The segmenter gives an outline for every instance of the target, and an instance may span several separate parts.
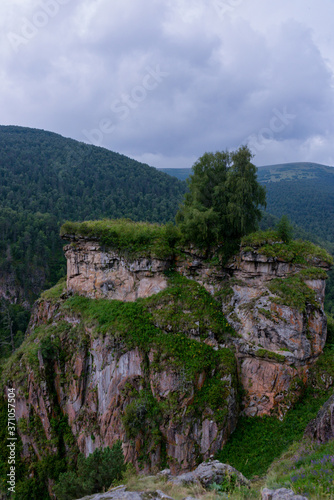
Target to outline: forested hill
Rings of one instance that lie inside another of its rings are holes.
[[[74,220],[97,219],[104,217],[130,217],[134,220],[145,220],[153,222],[163,222],[173,219],[179,203],[185,190],[185,185],[178,180],[158,171],[154,168],[108,150],[78,142],[50,132],[20,127],[0,126],[0,206],[10,208],[16,211],[28,211],[32,213],[49,213],[55,215],[59,220],[70,219]]]
[[[324,179],[333,176],[334,172],[333,167],[316,163],[304,162],[298,162],[296,163],[292,163],[278,164],[258,167],[258,178],[264,182],[278,182],[287,180],[310,179]]]
[[[11,126],[0,126],[0,337],[1,341],[3,298],[7,299],[5,303],[32,303],[43,288],[49,288],[65,273],[65,263],[58,231],[63,220],[79,220],[128,217],[134,220],[145,220],[151,222],[164,222],[173,220],[186,188],[185,183],[120,154],[65,138],[57,134],[40,130]]]
[[[292,221],[310,233],[330,243],[334,244],[334,168],[314,163],[290,163],[286,164],[258,167],[258,180],[266,185],[267,195],[267,212],[279,216],[286,213]]]

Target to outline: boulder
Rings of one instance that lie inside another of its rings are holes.
[[[171,482],[178,485],[186,485],[194,483],[199,483],[205,488],[207,488],[214,483],[221,484],[227,477],[236,476],[236,486],[249,485],[249,481],[238,471],[230,465],[221,463],[217,460],[210,460],[199,465],[194,471],[182,474],[170,479]]]
[[[79,500],[174,500],[173,498],[158,490],[150,492],[144,492],[128,491],[127,487],[122,485],[112,489],[105,493],[101,493],[87,496]]]
[[[310,422],[309,423],[305,431],[305,435],[320,442],[325,443],[334,438],[334,395],[332,395],[322,407],[319,411],[315,419]]]
[[[303,496],[299,495],[297,495],[290,489],[283,488],[270,490],[270,489],[265,488],[262,492],[262,500],[307,500],[307,498]]]

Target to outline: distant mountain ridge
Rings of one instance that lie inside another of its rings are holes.
[[[286,164],[258,167],[258,180],[266,186],[267,194],[267,212],[280,217],[284,214],[288,215],[291,220],[306,231],[317,236],[322,240],[330,243],[334,250],[334,168],[320,164],[310,163],[290,163]]]
[[[293,163],[289,163],[269,165],[257,167],[259,179],[264,182],[270,181],[275,182],[285,179],[295,180],[298,178],[317,178],[318,174],[320,177],[325,171],[329,174],[334,174],[334,167],[316,163],[306,162],[297,162]],[[160,170],[181,180],[186,180],[191,173],[191,168],[157,168]]]
[[[312,179],[321,178],[329,173],[330,176],[334,175],[334,169],[333,167],[311,162],[298,162],[294,163],[290,163],[269,165],[258,167],[258,177],[261,182],[275,182],[283,180]]]

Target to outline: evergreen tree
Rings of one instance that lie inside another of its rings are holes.
[[[109,488],[113,481],[120,480],[125,470],[124,457],[120,441],[118,441],[111,447],[102,448],[97,449],[86,458],[82,453],[78,456],[77,471],[70,470],[65,473],[60,474],[59,481],[54,487],[54,492],[59,500],[71,500],[83,496],[98,493]]]

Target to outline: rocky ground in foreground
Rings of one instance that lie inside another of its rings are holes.
[[[156,476],[150,476],[154,480],[165,480],[165,487],[172,489],[176,486],[177,498],[188,490],[188,494],[181,499],[184,500],[199,500],[204,497],[208,500],[216,498],[232,498],[229,494],[219,490],[219,486],[227,485],[227,481],[233,482],[234,489],[243,489],[245,494],[244,498],[247,498],[247,493],[245,493],[250,486],[250,482],[239,472],[235,469],[227,464],[223,464],[216,460],[210,460],[199,465],[194,471],[176,476],[171,476],[169,469],[162,471]],[[111,488],[108,492],[84,497],[79,500],[174,500],[176,499],[160,489],[140,491],[133,491],[124,485]],[[294,494],[292,490],[287,488],[273,489],[264,488],[261,493],[261,500],[308,500],[303,496]]]

